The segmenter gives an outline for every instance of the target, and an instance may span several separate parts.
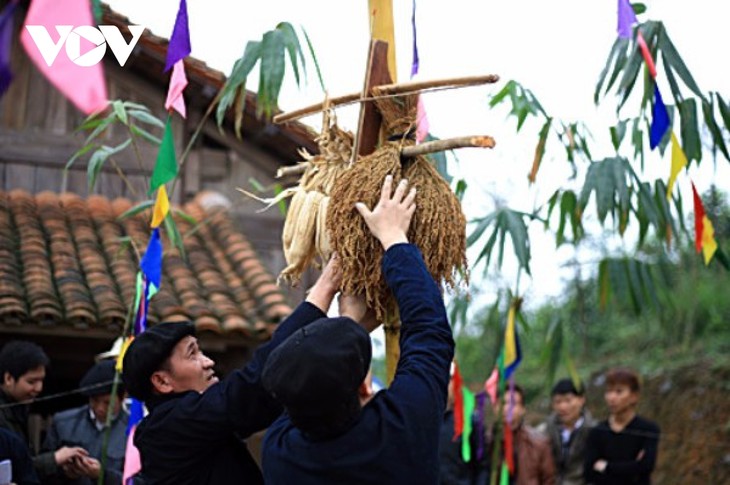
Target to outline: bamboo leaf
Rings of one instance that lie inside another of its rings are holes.
[[[664,70],[676,105],[683,101],[683,97],[677,81],[665,53],[662,53],[663,64]]]
[[[715,94],[718,101],[719,110],[727,130],[730,130],[730,107],[723,99],[717,91]]]
[[[672,68],[682,80],[689,89],[698,97],[705,101],[704,97],[698,86],[675,47],[662,24],[660,25],[658,33],[658,45],[662,52],[665,60]]]
[[[73,155],[68,161],[65,166],[64,171],[68,171],[76,160],[80,157],[87,153],[91,150],[97,147],[97,145],[89,144],[84,146],[76,152]]]
[[[161,145],[161,139],[160,139],[138,126],[134,125],[130,125],[129,127],[132,134],[138,136],[155,145]]]
[[[610,131],[612,143],[616,152],[618,152],[620,146],[623,139],[625,135],[626,131],[627,120],[622,120],[617,123],[617,125],[610,128]]]
[[[461,202],[466,191],[467,187],[467,182],[463,179],[459,179],[454,190],[455,194],[459,200]]]
[[[93,190],[97,179],[102,169],[104,164],[109,157],[122,151],[131,144],[131,139],[127,139],[126,141],[115,147],[102,146],[92,154],[87,168],[88,188],[90,194]]]
[[[133,109],[126,112],[131,117],[143,123],[155,126],[161,129],[165,129],[165,124],[159,119],[153,115],[149,112],[144,110],[139,110]]]
[[[528,275],[530,274],[530,251],[529,238],[526,225],[521,214],[512,210],[504,209],[504,233],[509,232],[513,245],[515,254],[521,267],[524,268]]]
[[[283,42],[285,47],[289,54],[290,61],[294,73],[297,86],[300,84],[300,79],[298,66],[298,62],[300,59],[303,70],[305,67],[305,61],[297,34],[292,25],[287,22],[282,22],[277,25],[276,29],[282,32]]]
[[[285,69],[285,55],[283,33],[279,30],[274,30],[265,33],[262,40],[261,53],[260,80],[259,91],[259,101],[263,104],[262,108],[266,117],[270,117],[277,106],[278,97],[283,80]]]
[[[92,132],[92,133],[88,135],[84,143],[88,144],[92,141],[104,131],[109,125],[115,121],[115,114],[111,114],[103,119],[96,127]]]
[[[124,125],[128,125],[128,119],[126,111],[122,103],[122,101],[118,100],[114,100],[112,103],[113,109],[116,116]]]
[[[536,146],[535,151],[532,168],[528,177],[530,183],[535,183],[537,174],[538,171],[545,152],[545,147],[547,138],[552,122],[552,117],[548,117],[539,133],[538,142]]]
[[[302,28],[308,48],[314,62],[318,78],[322,91],[326,92],[325,84],[324,83],[319,64],[313,46],[306,30]]]
[[[698,125],[696,101],[692,98],[688,98],[678,105],[680,119],[680,123],[682,142],[682,146],[689,161],[693,160],[701,161],[702,149]]]
[[[194,217],[188,214],[182,210],[174,208],[172,211],[174,215],[179,217],[189,224],[194,226],[194,225],[198,224],[199,221]]]
[[[140,213],[153,207],[156,201],[153,200],[148,200],[141,202],[126,211],[117,217],[121,220],[140,214]]]
[[[714,101],[712,97],[710,97],[710,102],[703,102],[702,107],[704,120],[711,134],[714,143],[714,147],[720,150],[728,161],[730,161],[730,155],[724,140],[723,134],[714,117]]]
[[[628,39],[617,38],[609,52],[606,64],[600,74],[594,93],[594,103],[597,105],[599,101],[601,89],[606,80],[606,77],[612,65],[615,67],[612,75],[612,79],[607,86],[606,91],[608,91],[625,61]],[[622,61],[622,55],[625,60]]]
[[[216,118],[218,126],[222,126],[226,111],[233,103],[239,88],[245,88],[246,80],[248,76],[260,58],[261,54],[261,41],[249,41],[246,45],[243,56],[235,62],[230,76],[226,81],[221,91],[222,93],[216,111]]]
[[[165,230],[172,245],[178,249],[179,253],[183,259],[186,259],[186,255],[183,241],[182,237],[174,220],[172,213],[171,212],[165,217],[164,222]]]

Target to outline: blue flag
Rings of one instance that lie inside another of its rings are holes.
[[[667,109],[663,101],[657,85],[655,83],[654,90],[655,96],[653,110],[652,111],[653,116],[650,131],[650,146],[652,150],[658,146],[670,126],[670,121]]]
[[[155,290],[160,288],[162,271],[163,251],[163,247],[160,238],[159,228],[155,228],[153,231],[145,253],[140,263],[140,268],[148,282],[154,286]]]

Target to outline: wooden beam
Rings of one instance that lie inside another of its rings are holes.
[[[369,93],[355,93],[329,98],[329,105],[333,108],[361,102],[372,101],[387,96],[414,94],[429,91],[450,89],[495,83],[499,81],[499,76],[494,74],[453,78],[448,78],[437,80],[415,81],[410,82],[386,84],[378,87],[379,94]],[[279,124],[322,112],[324,108],[324,102],[317,103],[292,111],[274,116],[273,122]]]
[[[356,141],[353,149],[353,153],[360,156],[364,156],[373,152],[378,144],[382,119],[382,115],[373,103],[366,103],[361,107]],[[387,66],[388,43],[378,40],[372,40],[366,72],[366,76],[363,94],[371,92],[372,87],[390,83],[391,79]]]

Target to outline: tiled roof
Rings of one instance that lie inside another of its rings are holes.
[[[17,190],[8,193],[0,191],[0,325],[69,326],[82,329],[93,328],[118,332],[123,324],[133,295],[138,262],[135,250],[144,251],[150,234],[148,212],[120,220],[118,216],[133,206],[128,199],[109,200],[98,195],[83,199],[76,195],[45,192],[35,195]],[[248,336],[266,338],[277,323],[291,311],[285,298],[243,234],[237,231],[224,206],[207,207],[216,194],[202,193],[181,209],[198,222],[194,225],[179,216],[175,218],[183,238],[187,257],[182,258],[163,234],[164,252],[163,279],[160,291],[150,302],[150,324],[164,320],[188,319],[194,322],[198,330],[222,334],[239,333]]]

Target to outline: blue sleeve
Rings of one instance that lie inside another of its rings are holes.
[[[269,354],[290,335],[302,327],[327,315],[310,302],[303,302],[281,323],[270,341],[258,349],[246,366],[233,372],[219,383],[212,386],[202,394],[192,392],[183,397],[177,407],[176,413],[181,422],[179,432],[183,439],[188,438],[197,440],[203,447],[208,440],[216,440],[221,436],[236,431],[243,438],[268,427],[282,412],[282,408],[264,389],[260,381],[260,376]]]
[[[388,285],[393,292],[398,305],[401,323],[400,346],[400,356],[394,380],[388,391],[390,397],[407,407],[414,418],[423,423],[440,423],[445,410],[450,368],[454,353],[454,343],[440,290],[427,269],[419,250],[413,244],[397,244],[390,247],[383,257],[383,270]]]

